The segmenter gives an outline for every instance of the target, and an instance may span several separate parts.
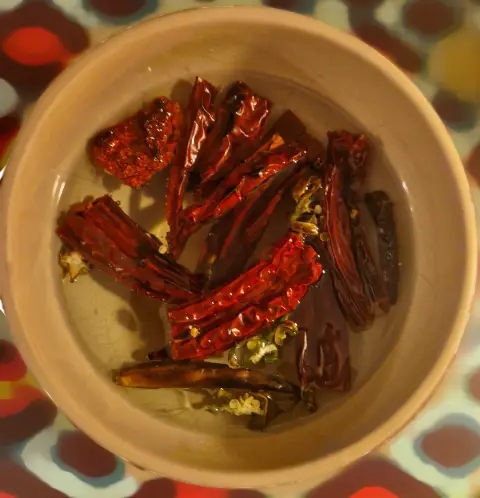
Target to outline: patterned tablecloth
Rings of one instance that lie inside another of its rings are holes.
[[[0,498],[56,498],[65,496],[83,498],[234,498],[259,498],[267,496],[322,498],[415,498],[446,497],[463,498],[480,497],[480,301],[477,297],[459,354],[442,387],[431,402],[409,427],[387,445],[345,470],[328,483],[320,485],[314,480],[297,485],[260,491],[234,491],[207,489],[159,478],[126,464],[75,429],[37,386],[10,339],[4,318],[0,312]],[[240,4],[262,4],[298,11],[355,34],[382,52],[404,69],[430,100],[450,131],[469,174],[476,206],[480,210],[480,191],[477,184],[480,179],[480,0],[263,0],[241,1],[211,0],[0,0],[0,171],[7,162],[8,151],[25,115],[36,99],[68,63],[97,42],[137,20],[156,14],[197,6]]]

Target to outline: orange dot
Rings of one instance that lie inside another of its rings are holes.
[[[350,498],[399,498],[398,495],[394,494],[382,487],[374,486],[370,487],[365,487],[351,495]]]
[[[177,498],[227,498],[228,494],[227,490],[212,488],[205,488],[185,483],[176,482]]]
[[[34,26],[21,28],[12,32],[4,40],[2,49],[8,57],[15,61],[25,65],[37,66],[63,60],[66,52],[61,40],[57,35],[43,28]]]

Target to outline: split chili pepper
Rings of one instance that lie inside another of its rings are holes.
[[[180,131],[182,116],[179,105],[164,97],[156,99],[142,110],[117,124],[96,134],[90,142],[90,155],[94,164],[133,188],[141,187],[157,172],[168,166],[174,157],[176,146]]]
[[[273,247],[265,258],[233,281],[198,298],[179,306],[171,308],[168,313],[169,322],[172,324],[171,333],[172,338],[178,338],[187,335],[198,335],[211,327],[236,315],[244,308],[250,304],[259,303],[274,295],[281,293],[286,287],[319,278],[321,274],[321,266],[318,262],[317,254],[315,250],[309,246],[305,246],[302,235],[292,232]]]
[[[258,305],[247,306],[234,318],[198,336],[183,340],[174,340],[171,344],[171,355],[174,360],[189,359],[199,359],[223,352],[231,347],[236,343],[257,334],[262,330],[295,309],[308,290],[308,286],[318,281],[319,276],[316,272],[313,278],[306,280],[304,284],[288,287],[280,294]]]
[[[328,147],[329,159],[341,169],[345,178],[345,198],[350,214],[353,248],[359,274],[363,281],[365,290],[372,301],[376,303],[385,314],[389,311],[390,305],[386,288],[374,260],[368,245],[366,233],[362,220],[362,214],[360,208],[361,201],[360,190],[363,186],[367,172],[366,165],[369,149],[365,135],[356,135],[343,131],[329,132],[329,143]]]
[[[278,392],[294,394],[298,394],[298,387],[293,385],[280,375],[272,374],[265,374],[257,370],[239,369],[234,370],[223,364],[204,362],[160,361],[149,361],[144,363],[123,368],[115,373],[115,380],[117,384],[127,387],[151,389],[166,388],[202,388],[243,389],[253,392]]]
[[[254,253],[259,242],[277,206],[283,197],[286,189],[296,177],[297,165],[293,163],[256,190],[252,194],[246,202],[236,207],[232,213],[218,221],[212,228],[206,240],[202,265],[207,274],[207,289],[213,289],[232,280],[241,274],[250,258]]]
[[[271,163],[271,157],[276,158],[275,153],[282,153],[286,148],[284,140],[281,136],[276,134],[263,144],[249,157],[243,162],[237,165],[221,182],[217,184],[214,190],[204,202],[211,206],[217,204],[234,189],[235,189],[246,175],[253,175],[258,174],[265,169],[265,165]]]
[[[385,287],[387,288],[389,300],[391,305],[396,304],[398,296],[399,268],[398,251],[396,228],[393,204],[387,194],[382,191],[376,191],[365,195],[365,201],[375,223],[377,228],[377,236],[380,259],[380,264],[382,271],[382,276]]]
[[[353,251],[352,236],[349,211],[343,197],[344,184],[343,172],[339,167],[329,162],[325,168],[325,192],[323,205],[324,217],[319,218],[323,235],[329,239],[329,251],[332,257],[332,264],[335,268],[334,275],[336,289],[343,311],[354,327],[359,328],[365,328],[373,321],[374,315],[373,305],[369,296],[365,291],[362,280],[359,274]]]
[[[227,122],[225,126],[219,125],[225,135],[213,135],[216,130],[212,132],[212,140],[205,146],[205,153],[201,153],[197,166],[201,176],[201,180],[198,192],[201,196],[210,190],[212,184],[209,182],[215,181],[222,177],[239,163],[251,155],[259,146],[263,135],[266,122],[270,112],[271,105],[269,101],[254,94],[252,90],[244,82],[236,82],[229,90],[224,102],[218,111],[227,116]]]
[[[188,178],[193,167],[207,138],[207,135],[215,121],[215,116],[213,104],[218,91],[212,84],[201,78],[197,77],[190,96],[189,102],[184,114],[182,133],[179,140],[175,159],[169,174],[167,197],[166,215],[170,230],[167,236],[171,252],[176,256],[177,220],[182,208],[183,197],[188,184]]]
[[[162,245],[158,239],[145,231],[123,212],[117,203],[110,196],[106,195],[91,202],[74,206],[60,223],[57,233],[66,246],[79,253],[84,260],[95,268],[106,273],[130,289],[167,302],[177,303],[191,299],[200,291],[202,283],[199,278],[167,256],[160,253]]]
[[[250,166],[249,172],[238,179],[235,172],[224,180],[211,197],[202,203],[192,205],[183,212],[180,223],[179,246],[183,248],[189,236],[197,230],[204,224],[211,221],[216,221],[230,212],[243,201],[256,189],[283,169],[292,165],[301,165],[306,157],[306,151],[295,145],[283,145],[272,150],[262,150],[256,154],[249,160]],[[237,179],[234,184],[232,178]]]
[[[299,350],[297,367],[303,396],[312,411],[315,409],[314,391],[323,388],[344,391],[349,390],[351,385],[351,371],[348,342],[348,328],[344,317],[339,308],[334,291],[332,278],[328,270],[317,285],[311,286],[307,294],[293,314],[291,319],[297,324],[299,330],[298,337]]]
[[[212,268],[221,250],[226,238],[240,213],[242,212],[243,206],[238,206],[228,214],[213,224],[202,246],[196,269],[196,272],[205,276],[206,283],[205,283],[207,291],[215,287],[211,284],[213,275]]]

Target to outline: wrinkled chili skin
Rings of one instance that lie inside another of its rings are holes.
[[[215,121],[214,100],[218,92],[217,88],[207,81],[197,77],[184,113],[181,136],[178,142],[175,159],[170,169],[168,182],[166,215],[170,230],[167,236],[170,250],[174,256],[178,258],[177,243],[177,220],[182,208],[182,202],[188,183],[189,174],[193,167]]]
[[[363,282],[365,290],[372,302],[376,303],[386,314],[390,307],[386,288],[368,245],[366,233],[362,220],[362,214],[360,209],[361,199],[360,190],[363,186],[367,175],[367,160],[369,153],[369,147],[365,135],[356,135],[343,131],[328,133],[329,140],[328,151],[329,159],[340,169],[345,180],[344,191],[344,196],[350,215],[350,221],[352,236],[352,246],[359,274]]]
[[[157,238],[146,232],[124,213],[116,202],[110,196],[106,195],[89,203],[74,206],[60,223],[56,232],[66,246],[80,253],[84,260],[97,269],[107,274],[131,290],[138,291],[154,298],[173,303],[178,303],[194,298],[201,289],[203,281],[167,256],[160,254],[161,243]]]
[[[388,195],[382,191],[377,191],[365,194],[365,201],[377,228],[377,237],[381,268],[383,281],[387,289],[390,303],[392,305],[396,304],[398,297],[399,269],[398,247],[394,211],[394,207]]]
[[[333,282],[330,272],[326,271],[318,283],[311,287],[300,305],[293,314],[291,319],[296,322],[300,332],[297,341],[299,347],[298,362],[297,366],[302,390],[308,398],[311,391],[323,388],[342,391],[348,391],[351,386],[351,371],[349,349],[348,327],[345,319],[338,305],[333,286]]]
[[[278,392],[298,395],[298,387],[292,384],[280,375],[276,374],[266,374],[257,370],[239,369],[232,369],[225,365],[199,361],[193,362],[163,360],[159,361],[151,361],[123,368],[115,374],[117,384],[129,387],[153,389],[162,388],[201,388],[213,389],[217,388],[230,389],[244,389],[250,392],[264,391],[269,392]]]
[[[321,228],[325,228],[328,234],[329,244],[328,250],[332,257],[332,264],[335,268],[334,276],[337,293],[343,310],[353,327],[357,329],[365,329],[372,323],[374,316],[373,304],[364,289],[363,283],[357,269],[355,257],[352,248],[352,237],[349,212],[342,195],[343,180],[341,169],[332,165],[326,165],[325,183],[324,210],[325,216],[320,218]]]
[[[217,247],[211,250],[208,257],[210,263],[207,279],[207,289],[213,289],[225,284],[240,275],[255,251],[276,208],[284,196],[285,192],[299,174],[298,164],[292,164],[276,175],[268,182],[253,192],[247,201],[233,210],[233,215],[222,218],[212,229],[213,235],[217,240]]]
[[[133,188],[142,187],[157,172],[162,170],[173,160],[180,131],[182,119],[182,115],[179,105],[164,97],[156,99],[142,110],[117,124],[96,134],[90,142],[89,147],[90,156],[94,164]]]
[[[236,181],[233,183],[232,179],[228,178],[223,182],[227,185],[221,184],[214,195],[201,204],[194,205],[185,212],[185,217],[190,223],[195,224],[201,223],[207,221],[212,218],[218,219],[238,204],[246,199],[249,194],[269,179],[280,172],[284,168],[291,164],[298,164],[304,161],[306,154],[305,150],[293,145],[291,146],[283,146],[275,149],[268,154],[263,155],[253,169],[238,179],[237,175],[232,174]],[[231,189],[233,185],[237,185],[232,190]]]
[[[210,151],[210,156],[206,155],[209,151],[200,157],[198,167],[201,178],[198,194],[202,197],[208,190],[206,184],[222,177],[238,164],[252,154],[259,146],[264,133],[265,126],[270,113],[271,104],[268,100],[254,94],[252,90],[243,82],[236,82],[229,91],[222,107],[227,109],[226,113],[230,112],[231,116],[225,130],[225,134],[221,139],[218,148]]]
[[[215,325],[232,318],[248,305],[262,302],[270,296],[281,293],[283,289],[294,284],[300,284],[313,279],[317,281],[321,273],[321,268],[316,251],[311,247],[304,244],[303,237],[299,234],[292,233],[275,245],[264,259],[231,282],[183,305],[171,308],[168,313],[168,318],[171,325],[171,337],[177,338],[188,334],[192,326],[201,332]]]
[[[247,96],[252,94],[251,89],[243,82],[237,81],[228,88],[223,100],[217,110],[215,123],[205,142],[195,163],[195,174],[190,177],[188,186],[190,190],[196,188],[202,180],[202,173],[206,171],[210,164],[224,163],[230,155],[231,149],[231,143],[223,139],[230,133],[233,126],[235,114],[238,110]]]
[[[309,280],[307,284],[288,287],[283,293],[272,298],[268,301],[260,304],[246,307],[234,318],[216,327],[197,337],[171,342],[171,355],[174,360],[189,359],[200,359],[226,351],[236,343],[257,334],[263,329],[269,326],[277,320],[294,310],[308,290],[308,286],[315,281]]]
[[[193,205],[187,213],[186,218],[190,217],[199,218],[204,211],[208,212],[238,186],[243,177],[250,174],[257,175],[267,166],[272,163],[285,161],[284,153],[287,152],[284,141],[279,135],[276,135],[263,144],[249,157],[242,163],[237,165],[236,168],[219,183],[215,182],[215,187],[206,199],[200,200],[197,204]]]
[[[165,97],[160,97],[155,99],[141,111],[137,113],[142,127],[145,131],[146,136],[145,140],[153,155],[155,161],[160,165],[160,169],[163,169],[170,164],[176,152],[177,143],[182,129],[183,114],[179,104],[170,100]]]
[[[182,250],[189,236],[207,222],[218,220],[233,210],[236,206],[245,201],[252,192],[285,168],[293,164],[301,165],[305,161],[306,150],[294,145],[285,145],[268,152],[262,151],[250,172],[241,177],[232,189],[232,180],[228,178],[225,179],[212,196],[201,203],[194,204],[185,210],[179,220],[179,246]],[[224,181],[228,187],[223,185]]]

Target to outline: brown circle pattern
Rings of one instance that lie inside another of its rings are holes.
[[[432,36],[443,36],[457,29],[461,24],[461,19],[459,15],[458,7],[453,3],[442,0],[415,0],[409,2],[404,9],[403,15],[405,26],[417,32],[421,35]]]
[[[144,0],[115,0],[113,3],[112,0],[90,0],[90,3],[93,8],[105,15],[112,17],[125,17],[134,15],[137,12],[145,7],[147,2]]]
[[[57,445],[57,452],[60,459],[68,466],[80,473],[91,478],[98,478],[110,475],[116,468],[117,464],[115,456],[100,446],[83,433],[78,431],[65,432],[60,435]]]
[[[421,71],[424,63],[423,58],[414,48],[397,38],[379,23],[374,22],[370,23],[364,23],[353,27],[355,32],[361,39],[381,52],[406,71],[413,73],[417,73]]]
[[[468,381],[468,390],[470,394],[474,397],[476,401],[480,402],[480,370],[475,371],[470,377]],[[478,162],[479,160],[478,166],[480,171],[480,145],[477,150],[478,152]]]
[[[480,185],[480,142],[473,150],[468,158],[466,162],[466,166],[467,170],[471,176],[475,179],[478,185]],[[474,375],[478,375],[478,388],[477,386],[478,398],[477,398],[480,402],[480,371]]]
[[[458,130],[472,128],[475,124],[475,112],[471,105],[462,101],[453,94],[445,91],[440,91],[433,97],[432,104],[439,115],[446,124],[450,127]]]
[[[50,426],[53,422],[57,414],[57,407],[48,399],[38,399],[31,402],[22,410],[7,416],[0,416],[0,446],[7,446],[22,442],[32,437],[46,427]]]
[[[449,469],[462,467],[470,463],[476,458],[480,456],[480,435],[465,426],[450,424],[441,427],[425,435],[420,442],[420,446],[427,457],[441,466]],[[448,451],[444,450],[448,447]]]
[[[25,364],[18,351],[14,345],[8,341],[4,340],[0,340],[0,381],[15,381],[23,378],[27,371]],[[2,120],[0,117],[0,137],[2,130]],[[1,146],[0,148],[0,154],[1,152]]]

